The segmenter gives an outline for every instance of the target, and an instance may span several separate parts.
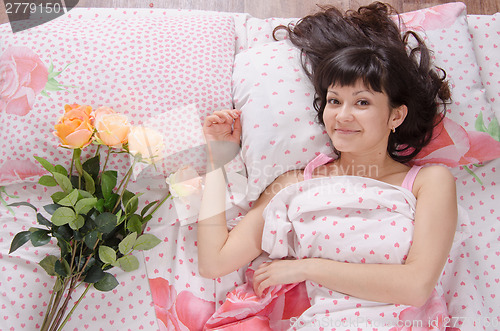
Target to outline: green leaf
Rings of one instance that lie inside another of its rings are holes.
[[[88,233],[84,236],[84,241],[88,248],[93,249],[98,239],[98,234],[97,230],[95,230]]]
[[[86,214],[93,208],[94,208],[97,203],[97,199],[95,198],[85,198],[78,201],[75,206],[75,212],[78,214]]]
[[[127,272],[129,272],[135,270],[139,268],[139,262],[137,258],[133,255],[127,255],[122,257],[117,260],[119,263],[121,269]]]
[[[480,185],[484,185],[483,184],[481,180],[472,170],[467,167],[469,166],[464,166],[463,168],[471,175],[475,178]]]
[[[118,246],[119,247],[119,251],[124,255],[125,255],[129,254],[132,250],[136,241],[137,235],[137,233],[136,232],[132,232],[123,239]]]
[[[70,180],[65,176],[59,173],[55,172],[53,174],[54,178],[57,183],[62,189],[65,193],[69,194],[72,190],[73,188]]]
[[[67,194],[61,191],[58,191],[51,195],[51,197],[54,203],[56,204],[62,199],[67,196]]]
[[[63,88],[59,87],[61,85],[53,78],[50,79],[49,78],[44,88],[44,90],[49,91],[59,91],[64,90]]]
[[[39,229],[31,233],[31,237],[30,235],[31,242],[34,247],[37,247],[42,246],[50,242],[50,236],[47,234],[49,233],[47,230]]]
[[[121,209],[116,213],[117,221],[118,219],[117,224],[118,225],[119,225],[126,219],[126,215],[122,215],[122,211]]]
[[[22,206],[26,206],[31,208],[35,211],[37,211],[37,208],[33,205],[27,202],[15,202],[17,203],[8,204],[8,206],[13,207]]]
[[[83,171],[83,174],[85,182],[85,190],[91,194],[94,194],[95,192],[95,182],[91,175],[85,171]]]
[[[126,206],[129,201],[135,196],[135,194],[128,190],[125,190],[123,194],[122,201],[123,205]]]
[[[142,232],[142,222],[140,216],[137,215],[137,214],[133,214],[127,222],[127,230],[139,234]]]
[[[34,157],[42,166],[44,168],[48,171],[52,173],[55,171],[55,167],[49,162],[42,158],[37,156],[34,156]]]
[[[54,171],[63,175],[67,177],[68,176],[68,172],[67,172],[66,168],[65,168],[61,165],[55,165],[54,170]]]
[[[499,123],[496,117],[493,117],[493,118],[489,124],[488,127],[487,131],[490,136],[497,141],[499,141],[500,143],[500,128]]]
[[[69,207],[74,207],[78,199],[79,194],[77,189],[73,189],[67,196],[59,201],[58,204],[61,205]]]
[[[71,246],[61,233],[55,232],[54,231],[53,235],[57,240],[58,241],[57,244],[59,247],[61,251],[61,256],[65,256],[71,250]],[[62,228],[67,228],[65,227],[61,227],[57,230],[59,231]]]
[[[134,249],[137,250],[148,250],[153,248],[158,245],[162,241],[152,234],[144,234],[137,238],[137,239],[134,245]]]
[[[145,214],[146,214],[148,210],[159,202],[159,200],[155,200],[157,201],[154,201],[145,206],[142,210],[141,213],[140,213],[143,218]]]
[[[57,276],[57,274],[55,271],[55,264],[58,259],[56,256],[52,255],[49,255],[47,256],[39,262],[39,265],[46,271],[49,276]]]
[[[101,175],[101,182],[102,192],[103,196],[106,200],[112,196],[113,190],[116,185],[117,181],[117,172],[115,171],[104,171]]]
[[[116,215],[113,214],[108,212],[105,212],[100,214],[96,217],[95,222],[97,226],[97,230],[105,234],[110,233],[116,226],[117,222]]]
[[[84,226],[85,222],[85,220],[83,216],[81,215],[77,215],[75,219],[69,222],[69,226],[74,230],[77,230]],[[76,238],[76,234],[74,239],[79,240],[82,238]]]
[[[108,210],[112,211],[117,202],[120,196],[118,194],[114,193],[112,193],[105,201],[104,207],[107,211]]]
[[[94,286],[97,290],[107,292],[105,291],[110,291],[114,289],[119,283],[113,275],[109,273],[105,273],[104,277],[99,281],[94,284]]]
[[[94,180],[96,180],[99,174],[100,168],[100,157],[98,153],[97,155],[85,161],[82,166],[84,171],[91,175],[92,176]]]
[[[88,271],[86,276],[84,280],[84,282],[89,283],[95,283],[99,281],[105,277],[105,274],[99,265],[95,264],[97,265],[93,265]]]
[[[79,199],[88,198],[94,198],[94,196],[90,193],[84,190],[78,190],[79,194]]]
[[[105,212],[104,211],[105,200],[103,199],[99,199],[97,202],[96,206],[94,207],[101,213]]]
[[[45,175],[41,177],[40,178],[38,182],[41,185],[49,187],[57,186],[57,183],[53,177],[54,176]]]
[[[138,199],[137,195],[136,195],[131,198],[130,199],[125,206],[125,213],[128,215],[134,214],[137,211],[139,202]]]
[[[54,225],[61,226],[69,223],[75,220],[76,219],[76,215],[72,208],[65,207],[58,207],[60,208],[56,209],[52,216],[51,221]]]
[[[9,254],[15,251],[20,247],[30,240],[31,235],[31,231],[21,231],[15,235],[13,239],[10,247]]]
[[[70,229],[69,225],[65,225],[63,226],[59,226],[56,231],[55,233],[59,234],[62,238],[62,239],[66,241],[70,241],[73,235],[73,231]]]
[[[484,126],[483,114],[484,113],[480,112],[475,122],[475,129],[478,131],[483,132],[487,132],[487,129],[485,125]]]
[[[99,257],[102,262],[108,264],[113,264],[116,260],[117,257],[116,254],[115,250],[110,247],[102,245],[99,248]]]
[[[70,266],[69,265],[67,261],[63,258],[62,261],[58,259],[55,263],[54,265],[54,269],[57,274],[64,278],[68,276],[71,272]]]
[[[51,227],[52,225],[53,224],[42,215],[43,214],[37,213],[37,220],[40,225],[45,225],[43,226]]]
[[[49,204],[44,206],[43,205],[44,210],[51,215],[53,215],[56,210],[61,207],[60,205],[56,204]],[[60,192],[62,193],[66,195],[64,192]]]

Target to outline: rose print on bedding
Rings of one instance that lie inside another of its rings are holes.
[[[228,293],[224,302],[215,313],[207,322],[205,326],[205,330],[269,330],[284,329],[283,326],[290,326],[290,318],[299,316],[311,306],[308,297],[305,283],[300,283],[274,286],[265,290],[262,297],[258,297],[253,290],[253,277],[254,271],[250,268],[245,272],[246,282]]]
[[[404,309],[399,315],[399,321],[398,325],[403,325],[400,327],[394,327],[389,331],[412,331],[423,330],[421,331],[434,330],[461,331],[459,330],[461,329],[449,327],[450,326],[446,303],[444,296],[440,297],[435,289],[434,289],[430,297],[424,305],[420,307],[412,307]]]
[[[215,310],[215,303],[198,298],[188,291],[181,291],[178,295],[173,285],[169,284],[168,280],[160,277],[156,278],[150,278],[149,281],[156,315],[160,331],[173,330],[181,330],[185,331],[194,330],[202,330],[206,322]]]
[[[55,71],[54,67],[51,62],[48,69],[38,55],[30,48],[22,46],[15,46],[6,49],[0,57],[0,112],[4,111],[8,114],[23,116],[27,115],[33,108],[37,95],[49,96],[48,92],[53,91],[60,91],[73,86],[68,86],[60,84],[56,79],[69,65],[69,63],[62,71]]]
[[[7,163],[3,164],[0,168],[0,182],[4,183],[8,183],[13,182],[20,180],[24,180],[27,178],[35,177],[39,177],[47,173],[45,170],[39,167],[28,159],[24,160],[12,160]]]
[[[459,6],[455,3],[448,4],[444,4],[440,6],[436,6],[425,10],[421,10],[400,14],[407,27],[413,29],[417,28],[427,31],[446,28],[452,25],[457,19],[465,8],[465,5]]]
[[[37,54],[28,47],[9,47],[0,57],[0,111],[4,111],[9,114],[24,116],[32,109],[36,95],[43,91],[47,83],[49,74],[48,70]]]
[[[476,128],[479,131],[468,131],[452,120],[445,117],[434,130],[433,136],[431,142],[423,148],[412,162],[412,164],[421,165],[430,163],[437,164],[441,164],[452,167],[464,166],[488,161],[500,157],[500,135],[498,122],[495,117],[486,128],[483,122],[482,112],[476,122]],[[463,168],[470,173],[474,176],[468,167]]]

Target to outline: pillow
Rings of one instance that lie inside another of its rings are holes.
[[[148,119],[164,114],[175,108],[192,104],[196,105],[198,122],[202,122],[205,116],[218,109],[231,107],[231,75],[234,52],[234,23],[229,15],[211,15],[167,16],[161,13],[140,17],[122,14],[114,16],[113,11],[102,17],[97,14],[84,16],[72,13],[23,32],[12,33],[8,24],[0,25],[0,70],[9,86],[0,90],[0,185],[25,181],[37,180],[43,170],[32,156],[37,155],[53,163],[69,164],[72,152],[58,147],[59,141],[51,132],[58,117],[62,115],[65,104],[87,104],[94,108],[106,106],[126,115],[132,125],[141,125]],[[131,164],[125,154],[112,156],[107,169],[118,170],[122,175]],[[95,153],[95,147],[90,147],[82,153],[84,158]],[[193,161],[187,158],[183,163]],[[187,127],[191,123],[183,122]]]
[[[247,167],[248,177],[248,199],[256,199],[265,188],[278,176],[288,170],[302,168],[319,152],[331,153],[329,138],[321,127],[314,122],[316,114],[313,108],[314,90],[302,70],[299,51],[287,40],[279,42],[251,45],[249,49],[236,55],[233,76],[233,94],[235,106],[243,111],[242,118],[243,133],[242,140],[242,157]],[[450,3],[401,15],[408,28],[422,32],[427,44],[434,52],[436,65],[445,69],[452,87],[453,104],[448,106],[448,117],[467,130],[474,130],[477,119],[481,116],[486,126],[495,117],[485,96],[468,29],[465,5],[461,3]],[[265,40],[274,27],[273,22],[252,20],[258,26],[247,26],[248,31],[261,31],[262,37],[254,36],[254,40]]]
[[[488,100],[491,103],[496,115],[497,119],[500,119],[500,59],[492,54],[497,54],[500,50],[500,12],[493,15],[468,15],[469,26],[477,58],[480,69],[481,78],[482,78]]]

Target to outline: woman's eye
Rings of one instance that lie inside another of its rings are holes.
[[[336,99],[335,99],[331,98],[333,99],[329,99],[326,101],[330,104],[340,104],[340,102]]]
[[[366,100],[359,100],[358,103],[358,105],[363,106],[368,106],[369,104],[370,103]]]

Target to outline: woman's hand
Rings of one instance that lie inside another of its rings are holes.
[[[304,260],[289,259],[285,260],[275,260],[271,262],[266,262],[260,265],[254,273],[253,284],[254,290],[257,296],[262,296],[265,289],[271,286],[296,283],[305,280],[302,270],[303,270],[302,263]]]
[[[203,130],[207,143],[211,141],[222,141],[233,142],[239,145],[241,133],[241,124],[240,119],[241,111],[234,109],[228,109],[224,110],[216,111],[211,115],[207,116],[203,125]]]
[[[212,170],[222,167],[233,159],[239,153],[242,127],[240,119],[241,111],[233,109],[227,110],[216,111],[211,115],[207,116],[203,124],[203,128],[208,150],[208,156],[207,169]]]

